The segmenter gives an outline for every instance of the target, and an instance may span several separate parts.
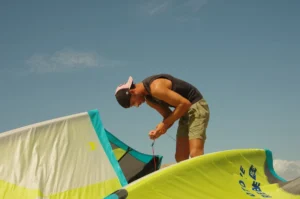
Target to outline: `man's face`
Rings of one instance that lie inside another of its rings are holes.
[[[134,90],[131,91],[130,105],[131,107],[134,106],[138,107],[143,103],[145,102],[145,99],[143,95],[139,93]]]

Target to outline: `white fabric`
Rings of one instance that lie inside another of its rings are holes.
[[[52,120],[28,126],[3,133],[0,133],[0,149],[1,153],[0,160],[0,179],[17,185],[40,190],[46,195],[84,186],[90,184],[102,182],[117,177],[106,155],[90,120],[88,113],[82,113]]]

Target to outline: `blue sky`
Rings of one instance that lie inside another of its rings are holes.
[[[273,151],[274,158],[292,161],[300,159],[298,153],[300,136],[299,132],[300,110],[299,78],[300,50],[299,1],[232,1],[189,0],[185,1],[158,0],[140,1],[75,1],[34,1],[2,1],[0,8],[0,108],[1,132],[29,124],[93,109],[99,109],[105,127],[125,142],[140,151],[151,154],[151,141],[148,137],[148,132],[156,126],[161,119],[160,115],[145,105],[139,108],[125,109],[119,107],[114,97],[115,86],[126,81],[130,74],[137,83],[149,75],[163,72],[172,74],[193,84],[201,91],[209,104],[211,112],[211,117],[207,134],[208,138],[205,149],[206,153],[239,148],[267,148]],[[169,136],[165,135],[155,142],[155,152],[164,156],[164,162],[174,162],[175,143]],[[167,133],[175,138],[177,123]]]

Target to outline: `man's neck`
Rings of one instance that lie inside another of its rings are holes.
[[[149,94],[146,90],[142,82],[136,84],[136,89],[142,93],[143,96],[144,94],[144,96]]]

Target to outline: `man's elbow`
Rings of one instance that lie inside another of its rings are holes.
[[[187,100],[188,101],[184,101],[182,104],[183,106],[186,110],[190,110],[189,109],[192,105],[192,103],[191,102]]]

